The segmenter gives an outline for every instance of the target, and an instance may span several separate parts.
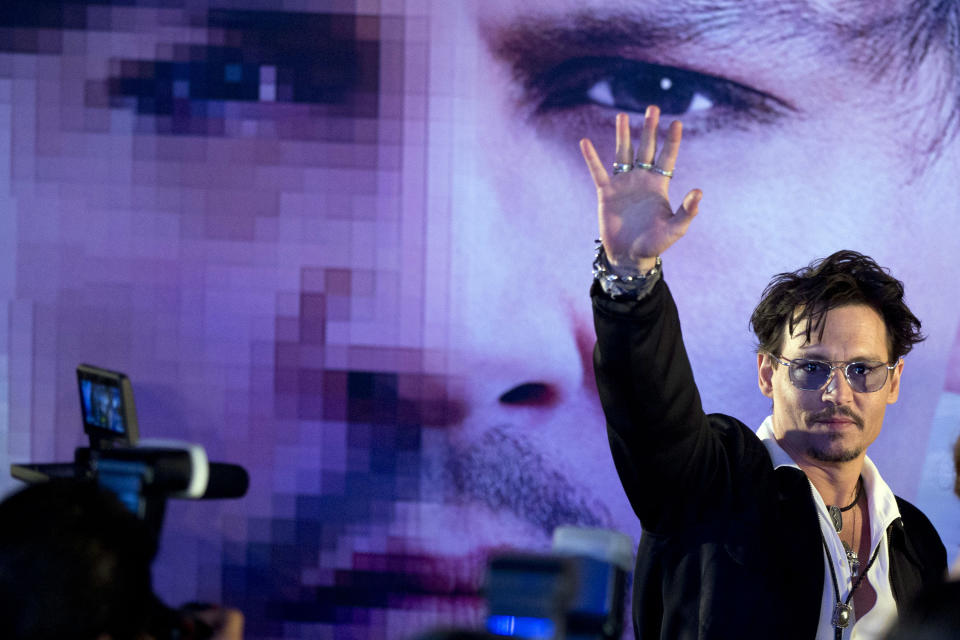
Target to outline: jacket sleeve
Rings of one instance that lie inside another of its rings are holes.
[[[683,343],[677,310],[666,283],[661,280],[645,298],[624,302],[611,299],[595,284],[591,291],[597,342],[594,352],[594,367],[614,462],[628,498],[644,529],[652,533],[668,533],[708,520],[720,513],[728,514],[744,503],[745,492],[754,492],[751,481],[763,477],[759,466],[771,464],[763,445],[747,427],[731,417],[718,414],[705,415]]]

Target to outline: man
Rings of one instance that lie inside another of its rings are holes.
[[[879,637],[902,605],[944,576],[947,555],[938,535],[921,511],[893,495],[866,453],[880,432],[887,406],[898,399],[905,354],[922,338],[919,321],[903,302],[903,286],[866,255],[843,250],[796,272],[781,274],[768,286],[751,319],[759,344],[757,366],[760,391],[773,401],[773,411],[756,434],[732,416],[704,413],[683,344],[677,311],[663,278],[660,257],[686,233],[699,209],[702,192],[692,189],[674,212],[667,198],[681,139],[680,121],[670,124],[660,155],[656,155],[659,109],[649,106],[635,155],[627,115],[618,115],[616,157],[611,177],[588,139],[581,146],[598,191],[600,238],[593,295],[597,339],[595,369],[614,459],[627,494],[644,530],[637,558],[633,611],[635,631],[640,638],[719,638],[742,637],[810,638]]]
[[[606,2],[599,0],[332,2],[328,0],[7,0],[0,3],[0,209],[0,289],[6,302],[0,336],[6,462],[68,459],[79,440],[74,366],[85,361],[128,372],[135,384],[142,432],[203,443],[212,457],[235,460],[251,470],[249,497],[224,505],[171,504],[155,580],[168,601],[219,600],[241,605],[253,635],[405,637],[436,622],[474,624],[481,614],[480,588],[488,548],[543,549],[555,525],[578,523],[640,533],[602,439],[587,430],[603,429],[589,358],[593,341],[580,261],[594,199],[573,141],[609,125],[607,114],[653,101],[686,120],[689,156],[674,180],[710,190],[715,208],[674,251],[671,272],[692,334],[687,342],[705,403],[759,419],[766,401],[749,389],[748,363],[732,374],[728,353],[749,347],[747,328],[737,315],[769,274],[852,241],[917,284],[910,298],[933,338],[910,356],[916,388],[894,409],[916,427],[910,434],[891,433],[872,451],[890,481],[910,495],[924,461],[923,441],[940,394],[960,301],[942,296],[943,284],[959,278],[954,236],[941,232],[956,192],[960,147],[949,126],[957,96],[952,2]],[[903,212],[911,212],[909,239],[889,233],[904,228]],[[805,245],[775,240],[803,234]]]
[[[80,640],[165,640],[169,638],[227,640],[243,639],[243,615],[237,610],[203,606],[177,612],[168,608],[154,594],[151,583],[151,564],[156,553],[156,532],[150,531],[112,493],[89,481],[55,480],[26,487],[0,502],[0,625],[0,636],[7,640],[58,640],[65,637]]]

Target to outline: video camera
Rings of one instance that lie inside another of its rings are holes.
[[[32,485],[0,503],[20,526],[10,527],[2,544],[9,553],[0,556],[7,581],[0,580],[8,613],[0,619],[0,637],[19,637],[10,629],[58,629],[57,635],[41,635],[36,637],[65,637],[62,631],[82,623],[98,634],[122,624],[133,625],[127,631],[143,632],[158,639],[211,638],[214,630],[199,613],[211,610],[210,605],[191,604],[175,610],[168,607],[152,591],[148,571],[158,544],[166,503],[169,498],[200,499],[237,498],[245,495],[250,481],[247,472],[239,465],[209,461],[204,447],[195,443],[141,439],[130,380],[122,373],[84,364],[76,369],[82,427],[90,443],[75,449],[73,462],[11,465],[11,476]],[[56,615],[47,615],[19,600],[20,586],[33,580],[45,586],[43,609],[56,608]],[[102,564],[110,579],[89,567],[99,565],[101,555],[109,560]],[[120,501],[106,500],[105,492],[113,493]],[[98,608],[102,602],[114,609]],[[96,600],[97,607],[86,606]]]
[[[562,526],[554,530],[551,554],[537,554],[510,552],[496,555],[489,559],[485,591],[488,608],[486,630],[490,638],[510,637],[531,640],[612,640],[622,637],[627,581],[633,562],[633,543],[630,537],[616,531]]]
[[[203,447],[198,444],[166,440],[140,440],[131,382],[125,374],[81,363],[76,371],[83,429],[89,440],[89,446],[77,448],[71,463],[11,464],[11,476],[27,483],[43,482],[55,478],[91,479],[114,492],[128,509],[147,522],[156,535],[160,533],[167,498],[202,499],[237,498],[244,496],[250,483],[247,472],[239,465],[209,461]]]

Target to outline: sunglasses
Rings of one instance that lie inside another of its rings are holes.
[[[768,353],[775,361],[788,368],[789,377],[793,385],[802,390],[818,390],[827,385],[836,369],[841,369],[847,382],[854,391],[861,393],[870,393],[878,391],[885,385],[890,371],[896,368],[896,363],[889,365],[883,362],[871,361],[832,362],[808,359],[785,359]]]

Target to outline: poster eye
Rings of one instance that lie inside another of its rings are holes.
[[[566,59],[541,72],[532,72],[524,83],[527,95],[536,115],[542,117],[576,112],[588,108],[642,114],[648,105],[657,105],[665,116],[684,119],[685,128],[691,132],[725,126],[739,126],[752,122],[770,122],[796,109],[774,96],[729,79],[679,67],[617,57],[582,56]],[[522,77],[523,62],[519,60],[518,65]]]

